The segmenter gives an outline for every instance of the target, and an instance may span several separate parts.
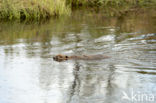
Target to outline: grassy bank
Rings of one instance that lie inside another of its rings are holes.
[[[66,0],[0,0],[0,18],[3,19],[34,19],[48,18],[52,16],[64,15],[68,15],[70,13],[70,9],[67,5],[66,7]]]
[[[68,0],[68,2],[70,2],[73,6],[77,7],[82,6],[95,6],[93,7],[97,6],[99,7],[102,6],[155,6],[156,4],[156,0]]]
[[[115,12],[120,12],[123,10],[132,10],[130,9],[135,7],[150,6],[156,6],[156,0],[0,0],[0,19],[7,19],[11,20],[15,19],[22,20],[38,20],[43,18],[46,19],[54,16],[69,15],[70,13],[73,9],[74,8],[78,9],[80,7],[102,8],[105,9],[106,13]]]

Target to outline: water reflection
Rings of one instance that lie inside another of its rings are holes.
[[[78,12],[73,13],[72,17],[62,18],[53,20],[48,23],[31,24],[3,23],[0,24],[0,75],[0,102],[3,103],[55,103],[107,103],[129,103],[133,102],[129,100],[122,100],[123,91],[129,94],[130,96],[132,88],[137,93],[146,93],[155,95],[156,91],[155,85],[156,81],[156,51],[155,14],[153,10],[147,12],[137,13],[133,12],[117,17],[108,18],[103,16],[102,13],[93,13],[91,14],[87,12],[81,13],[82,15]],[[60,53],[69,55],[98,54],[104,54],[112,57],[104,60],[86,61],[81,60],[60,62],[53,61],[52,57],[55,55]],[[149,101],[144,100],[143,103],[147,103]],[[138,101],[133,101],[134,102],[138,103]]]

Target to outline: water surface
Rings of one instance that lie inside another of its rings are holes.
[[[52,20],[42,23],[27,23],[5,22],[0,22],[0,97],[0,103],[133,103],[156,103],[156,14],[154,10],[145,10],[140,12],[132,12],[116,17],[106,17],[102,12],[94,13],[83,11],[75,11],[71,17],[66,17]],[[87,55],[102,54],[112,57],[104,60],[82,61],[84,60],[71,60],[63,62],[59,62],[53,61],[52,57],[58,54],[75,55]],[[132,93],[136,95],[135,99],[132,99]],[[127,94],[129,98],[124,98],[125,94]],[[154,95],[154,100],[149,98]],[[143,93],[145,95],[142,99]]]

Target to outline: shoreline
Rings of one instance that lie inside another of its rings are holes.
[[[101,2],[97,2],[100,0],[92,0],[95,2],[91,2],[87,0],[85,1],[87,2],[81,2],[84,0],[80,0],[76,2],[67,0],[56,0],[55,2],[53,1],[47,0],[43,1],[39,0],[38,1],[34,0],[27,0],[29,1],[21,0],[10,0],[2,1],[0,0],[0,20],[9,20],[14,21],[12,20],[29,21],[36,21],[45,20],[49,19],[53,17],[70,16],[73,11],[76,10],[83,8],[84,9],[91,10],[94,12],[98,12],[101,10],[105,11],[106,15],[111,17],[114,16],[121,15],[125,13],[134,11],[139,9],[146,8],[155,8],[156,2],[153,0],[148,1],[148,3],[146,2],[141,2],[141,0],[130,2],[129,0],[125,1],[121,0],[101,0]],[[142,0],[145,1],[147,0]]]

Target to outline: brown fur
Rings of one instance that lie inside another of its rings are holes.
[[[97,60],[109,58],[108,56],[102,55],[94,55],[86,56],[88,55],[76,56],[72,56],[62,55],[60,54],[55,56],[54,55],[53,60],[54,60],[59,62],[72,59],[79,60]]]

